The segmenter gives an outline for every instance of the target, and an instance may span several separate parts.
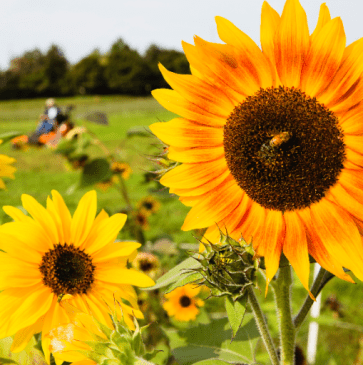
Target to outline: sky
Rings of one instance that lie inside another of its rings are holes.
[[[38,48],[45,53],[52,43],[60,46],[69,62],[74,64],[97,48],[102,53],[107,52],[115,41],[121,37],[130,47],[138,50],[141,54],[153,43],[164,48],[181,50],[181,40],[192,43],[194,34],[212,42],[220,42],[217,33],[214,18],[217,15],[227,18],[247,34],[259,45],[259,37],[260,17],[263,0],[60,0],[0,0],[0,69],[7,69],[12,58],[22,55],[26,51]],[[347,37],[347,45],[363,36],[363,0],[325,0],[332,17],[341,16]],[[310,32],[315,28],[321,2],[317,0],[299,0],[307,14]],[[281,15],[285,0],[269,0],[269,4]]]

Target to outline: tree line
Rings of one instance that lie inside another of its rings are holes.
[[[168,70],[178,73],[185,74],[190,73],[189,64],[184,54],[175,50],[162,49],[155,45],[151,45],[143,55],[128,46],[122,39],[118,39],[106,54],[101,54],[97,49],[72,66],[57,45],[52,45],[45,54],[38,49],[27,51],[22,56],[11,59],[9,70],[0,71],[0,99],[12,99],[57,96],[67,96],[87,94],[116,94],[139,95],[149,95],[151,90],[168,86],[164,80],[158,68],[158,63],[161,62]]]

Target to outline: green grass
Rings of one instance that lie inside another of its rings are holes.
[[[156,183],[143,184],[143,172],[153,168],[152,163],[145,157],[156,152],[158,141],[152,137],[137,137],[127,138],[126,134],[129,129],[136,126],[148,126],[154,122],[170,120],[174,115],[166,111],[151,98],[136,98],[114,96],[110,97],[80,97],[57,100],[61,106],[71,103],[76,106],[73,115],[77,124],[84,124],[97,135],[110,150],[116,152],[120,159],[129,162],[134,172],[126,182],[132,203],[136,204],[141,197],[152,193],[162,204],[162,209],[154,216],[150,217],[150,229],[145,232],[146,239],[153,242],[160,237],[170,237],[176,242],[195,242],[192,232],[182,232],[180,228],[189,209],[181,204],[176,197],[170,196],[165,189],[155,191]],[[329,296],[334,295],[341,304],[343,317],[336,319],[332,310],[323,305],[322,313],[325,323],[320,326],[317,361],[316,365],[327,365],[354,364],[363,364],[361,351],[363,335],[363,284],[358,279],[356,286],[335,278],[327,285],[322,294],[324,303]],[[80,177],[80,171],[68,171],[62,157],[56,154],[50,149],[30,149],[26,152],[12,150],[9,143],[0,147],[2,153],[15,157],[17,161],[16,180],[6,180],[8,189],[0,192],[1,205],[21,206],[21,194],[25,193],[34,196],[41,204],[45,204],[46,198],[52,189],[58,190],[63,196],[71,211],[74,211],[80,198],[88,189],[70,191],[70,187],[77,183]],[[44,99],[34,100],[10,101],[0,102],[0,133],[13,130],[28,133],[35,129],[38,116],[42,112]],[[98,210],[103,208],[113,214],[126,206],[117,190],[111,188],[106,192],[98,191]],[[260,299],[263,309],[269,318],[268,322],[273,331],[274,339],[278,338],[276,314],[273,302],[272,288],[270,288],[268,296],[264,298],[264,284],[262,284]],[[107,112],[110,124],[106,127],[85,122],[83,118],[85,114],[96,110]],[[295,278],[294,293],[293,291],[295,313],[307,294],[297,278]],[[298,344],[306,351],[308,321],[306,321],[298,334]],[[257,360],[269,364],[260,343]],[[92,154],[101,155],[102,151],[92,148]],[[1,210],[0,220],[6,221],[5,215]],[[342,322],[346,322],[350,328],[342,328]],[[219,310],[223,311],[221,303]]]

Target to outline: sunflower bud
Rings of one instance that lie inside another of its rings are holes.
[[[255,273],[260,261],[254,257],[254,252],[251,244],[248,244],[242,239],[238,242],[220,232],[221,238],[218,244],[209,243],[205,245],[205,250],[199,254],[197,260],[201,263],[202,267],[196,270],[200,272],[204,279],[202,283],[210,288],[213,296],[220,296],[229,295],[236,299],[244,295],[246,286],[255,284]]]

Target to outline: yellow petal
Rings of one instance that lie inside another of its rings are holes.
[[[306,14],[298,0],[287,0],[284,7],[279,26],[275,34],[274,43],[275,57],[277,70],[281,81],[286,87],[298,87],[300,83],[300,76],[305,57],[309,49],[309,33]]]
[[[116,257],[123,256],[127,256],[132,255],[130,254],[142,245],[138,242],[134,242],[130,241],[132,242],[118,242],[110,243],[106,246],[99,250],[97,253],[93,254],[93,259],[91,260],[95,263],[101,262],[112,259]]]
[[[71,243],[78,247],[82,244],[87,237],[91,229],[95,219],[97,207],[97,198],[96,191],[94,190],[87,193],[82,197],[74,214],[71,224],[71,238],[70,236]]]
[[[62,223],[64,239],[65,242],[70,242],[70,230],[72,217],[62,197],[56,190],[51,191],[54,204],[57,211],[61,219]]]
[[[63,228],[62,222],[55,205],[54,203],[48,195],[47,200],[47,209],[52,218],[55,223],[59,239],[59,243],[63,244],[66,243],[67,243],[64,239]]]
[[[320,7],[319,16],[317,24],[310,38],[311,38],[311,42],[314,42],[315,39],[324,26],[331,20],[331,18],[329,10],[325,3],[322,3]]]
[[[125,214],[119,214],[114,215],[107,219],[102,220],[99,224],[95,225],[95,230],[91,230],[92,235],[87,241],[87,245],[85,245],[85,249],[87,253],[92,254],[96,252],[104,247],[108,244],[110,244],[114,242],[119,232],[125,224],[127,217]]]
[[[11,206],[3,206],[3,209],[5,213],[11,217],[14,221],[19,222],[27,221],[31,221],[31,218],[25,214],[19,209]]]
[[[143,273],[138,271],[134,269],[128,269],[114,266],[116,267],[101,268],[96,272],[96,276],[97,280],[113,283],[134,285],[140,287],[149,287],[155,284],[153,280]]]
[[[195,148],[182,148],[170,146],[168,152],[168,157],[172,160],[180,162],[191,163],[198,163],[211,161],[219,159],[224,157],[224,147],[222,146],[213,147]]]
[[[34,220],[38,222],[43,229],[52,244],[56,244],[59,243],[59,239],[57,230],[56,225],[48,211],[31,196],[23,193],[22,197],[22,202],[24,207],[33,218]]]

